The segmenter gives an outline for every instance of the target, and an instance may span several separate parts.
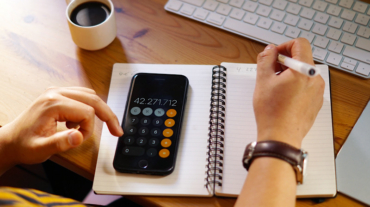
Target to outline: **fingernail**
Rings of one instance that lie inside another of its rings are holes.
[[[264,50],[268,50],[273,48],[275,46],[272,44],[270,44],[266,46]]]
[[[73,131],[69,133],[68,136],[68,141],[71,146],[78,146],[80,144],[80,140],[78,134],[75,132]]]

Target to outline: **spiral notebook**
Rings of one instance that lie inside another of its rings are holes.
[[[102,133],[93,187],[94,192],[100,194],[139,195],[166,196],[229,196],[236,197],[240,192],[248,172],[242,166],[242,157],[246,144],[256,140],[257,133],[252,101],[256,77],[256,64],[221,63],[221,66],[201,65],[167,65],[145,64],[114,64],[107,103],[122,122],[130,81],[133,75],[139,72],[179,74],[185,75],[189,80],[188,98],[180,141],[176,166],[174,172],[167,176],[156,176],[120,173],[115,170],[112,165],[117,142],[117,138],[111,135],[105,124]],[[297,197],[332,197],[337,193],[334,160],[334,153],[329,76],[328,66],[320,65],[326,85],[323,105],[312,128],[304,139],[302,147],[309,152],[308,169],[304,184],[298,186]]]

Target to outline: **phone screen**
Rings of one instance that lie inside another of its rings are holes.
[[[132,78],[130,90],[126,104],[126,108],[122,123],[124,134],[118,141],[113,165],[115,169],[121,172],[165,175],[172,172],[175,166],[177,151],[180,137],[182,121],[184,113],[188,84],[188,79],[182,75],[138,73]]]

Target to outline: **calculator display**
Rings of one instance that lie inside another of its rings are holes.
[[[113,165],[117,171],[130,173],[138,173],[162,175],[170,174],[173,170],[175,166],[177,151],[180,137],[182,120],[184,113],[188,84],[188,79],[182,75],[138,73],[132,78],[131,85],[127,100],[125,113],[123,119],[122,126],[124,134],[118,141]]]

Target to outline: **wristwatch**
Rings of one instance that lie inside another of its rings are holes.
[[[247,145],[244,154],[242,162],[244,167],[248,170],[251,164],[255,158],[262,157],[274,157],[285,161],[291,164],[296,174],[297,183],[302,185],[305,173],[308,153],[305,151],[294,147],[285,143],[271,140],[266,140],[268,141],[253,142]]]

